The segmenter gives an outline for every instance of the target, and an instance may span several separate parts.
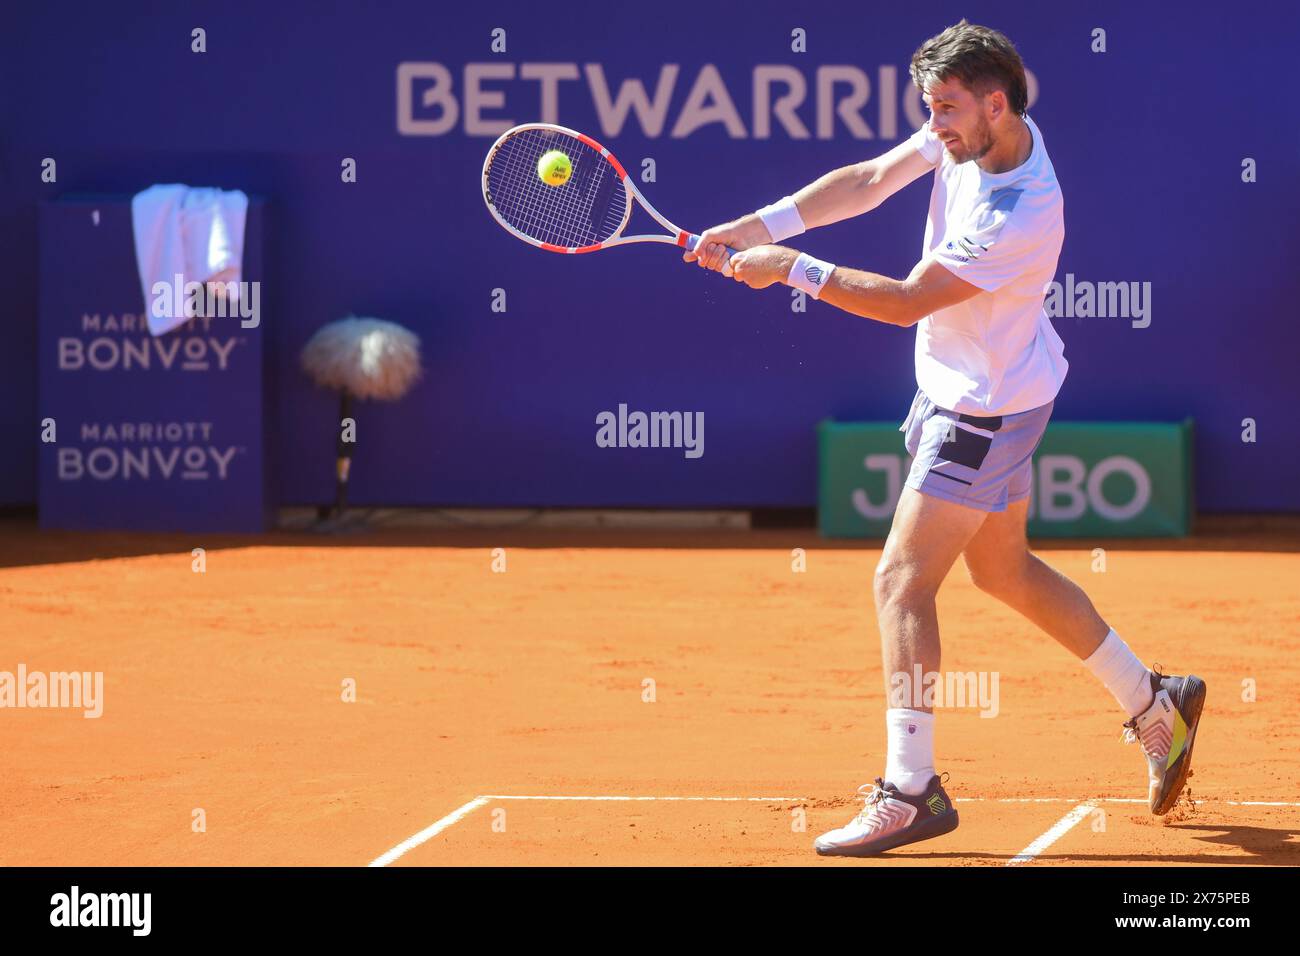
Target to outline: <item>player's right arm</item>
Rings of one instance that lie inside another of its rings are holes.
[[[808,229],[824,226],[871,211],[880,205],[889,197],[934,168],[908,139],[879,157],[832,171],[794,194],[800,216]]]
[[[876,208],[889,197],[934,168],[908,139],[878,157],[831,171],[798,191],[793,196],[801,218],[808,229],[824,226],[863,214]],[[720,271],[724,260],[726,245],[740,251],[772,242],[772,237],[757,214],[751,213],[731,222],[710,228],[701,234],[701,241],[695,251],[683,254],[685,262],[698,261],[701,266]]]

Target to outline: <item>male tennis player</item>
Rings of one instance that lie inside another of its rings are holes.
[[[817,837],[815,849],[825,855],[868,856],[950,832],[959,818],[933,767],[933,710],[914,699],[898,700],[890,676],[938,673],[941,659],[935,593],[960,554],[976,586],[1015,609],[1072,652],[1113,695],[1128,717],[1126,739],[1138,741],[1148,761],[1150,810],[1160,816],[1172,807],[1184,787],[1205,692],[1200,678],[1169,676],[1148,669],[1104,620],[1081,589],[1030,552],[1025,535],[1033,453],[1040,442],[1067,369],[1062,344],[1042,306],[1064,239],[1062,196],[1040,130],[1028,115],[1025,70],[1016,49],[1002,33],[962,21],[923,43],[911,60],[910,73],[930,110],[930,120],[906,141],[875,159],[835,170],[771,206],[704,232],[698,249],[684,258],[721,272],[727,245],[740,251],[729,259],[736,279],[758,290],[781,281],[850,313],[905,328],[916,326],[915,361],[918,389],[902,430],[913,461],[873,583],[890,707],[886,712],[888,750],[884,774],[866,794],[866,806],[850,823]],[[777,243],[810,229],[863,214],[932,169],[934,176],[921,260],[902,281],[818,259]]]

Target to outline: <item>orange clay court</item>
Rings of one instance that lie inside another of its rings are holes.
[[[0,865],[807,865],[840,867],[1260,864],[1300,864],[1300,522],[1204,521],[1186,541],[1039,543],[1044,558],[1087,588],[1100,610],[1146,659],[1206,678],[1209,690],[1188,796],[1163,820],[1147,814],[1145,763],[1136,745],[1124,746],[1114,700],[1061,647],[970,584],[960,561],[938,597],[946,670],[999,673],[998,716],[984,719],[976,708],[937,709],[937,759],[962,818],[955,833],[867,860],[818,858],[810,847],[815,834],[843,823],[855,791],[882,767],[884,688],[869,584],[881,543],[827,542],[810,531],[701,531],[392,529],[329,539],[294,533],[198,540],[182,535],[40,533],[27,521],[0,522],[0,669],[103,671],[103,716],[88,720],[77,710],[8,710],[0,791]],[[792,573],[792,548],[806,548],[807,572]],[[193,547],[206,548],[206,572],[193,572]],[[504,548],[506,572],[493,572],[493,548]],[[1105,572],[1093,571],[1095,547],[1105,548]],[[346,680],[355,680],[356,702],[343,701]]]

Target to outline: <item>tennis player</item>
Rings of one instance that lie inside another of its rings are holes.
[[[963,21],[921,44],[909,67],[931,118],[906,141],[877,158],[833,171],[773,205],[707,231],[685,260],[721,272],[727,244],[740,251],[729,259],[736,280],[758,290],[782,282],[849,313],[904,328],[915,327],[916,394],[901,430],[913,460],[873,582],[890,707],[886,712],[887,754],[884,772],[866,794],[866,806],[850,823],[815,839],[818,854],[868,856],[947,833],[958,825],[958,815],[934,767],[934,714],[916,699],[897,699],[891,675],[939,672],[940,648],[935,593],[960,554],[976,586],[1021,613],[1071,652],[1114,696],[1127,718],[1125,738],[1138,741],[1148,761],[1150,811],[1161,816],[1173,806],[1185,784],[1205,692],[1203,680],[1150,671],[1098,613],[1084,591],[1029,551],[1026,535],[1032,456],[1040,442],[1068,368],[1062,345],[1042,305],[1064,240],[1063,199],[1040,129],[1027,114],[1027,84],[1021,57],[1003,33]],[[866,213],[929,171],[934,173],[921,261],[901,280],[821,260],[779,243],[812,229]]]

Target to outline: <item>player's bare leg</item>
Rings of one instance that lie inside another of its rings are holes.
[[[1110,690],[1129,717],[1127,739],[1139,741],[1149,763],[1149,802],[1153,813],[1164,814],[1174,805],[1185,783],[1205,692],[1205,683],[1195,676],[1180,677],[1150,672],[1099,615],[1087,594],[1077,585],[1029,551],[1026,533],[1028,499],[1024,499],[997,513],[990,514],[964,550],[966,565],[976,586],[1021,613],[1075,655]]]
[[[933,768],[933,709],[910,695],[899,701],[894,675],[902,675],[904,686],[912,689],[917,666],[922,674],[939,671],[941,652],[935,600],[940,585],[985,518],[986,512],[962,506],[904,487],[874,580],[875,601],[882,645],[887,697],[892,699],[887,714],[888,755],[884,775],[867,794],[867,806],[848,825],[819,836],[814,845],[822,855],[867,856],[950,832],[958,823],[957,813]]]
[[[964,549],[964,558],[973,582],[977,587],[1021,613],[1081,660],[1088,658],[1100,647],[1110,630],[1084,591],[1068,578],[1045,563],[1029,550],[1026,533],[1028,498],[1009,505],[1004,512],[991,513]],[[1148,694],[1140,703],[1145,707],[1151,699]]]
[[[887,697],[894,673],[911,676],[919,663],[922,673],[939,671],[941,652],[935,600],[939,588],[956,560],[976,534],[987,516],[985,512],[956,504],[904,487],[874,579],[874,595],[881,641]],[[928,713],[933,709],[917,705],[916,709]]]

